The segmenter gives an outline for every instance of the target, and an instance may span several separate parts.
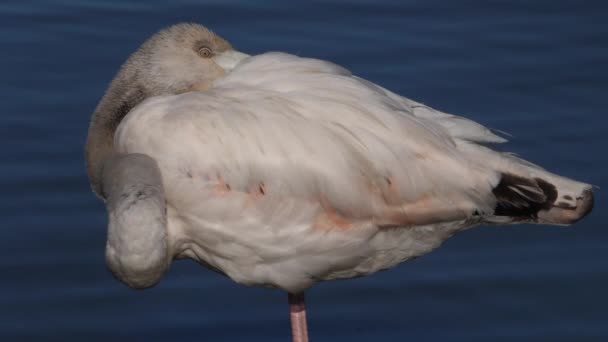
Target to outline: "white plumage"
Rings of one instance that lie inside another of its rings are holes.
[[[317,282],[366,275],[432,251],[453,234],[482,223],[531,223],[570,224],[582,218],[593,209],[593,194],[589,185],[558,176],[512,155],[496,152],[484,145],[506,141],[474,121],[435,110],[352,75],[348,70],[329,62],[281,53],[268,53],[251,57],[233,50],[229,43],[198,24],[177,24],[151,37],[123,66],[94,113],[87,142],[87,170],[94,190],[106,203],[109,218],[106,260],[113,274],[131,287],[142,288],[156,285],[175,258],[191,258],[228,276],[241,284],[278,287],[289,292],[294,341],[307,341],[303,291]]]
[[[481,156],[484,152],[469,142],[500,142],[504,140],[483,127],[466,119],[438,112],[353,76],[345,69],[328,62],[280,53],[268,53],[246,59],[225,77],[215,82],[208,91],[150,98],[131,111],[120,124],[115,136],[115,145],[118,152],[147,154],[159,163],[167,198],[170,246],[174,254],[195,259],[222,271],[239,283],[274,286],[296,293],[318,281],[363,275],[387,268],[430,251],[455,232],[479,223],[475,216],[490,216],[497,202],[491,190],[498,184],[501,170]]]

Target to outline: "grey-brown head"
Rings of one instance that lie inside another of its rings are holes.
[[[87,171],[94,191],[101,197],[105,197],[100,179],[104,162],[113,152],[113,136],[118,125],[128,112],[145,99],[152,96],[175,94],[193,91],[204,91],[211,87],[214,81],[223,76],[247,55],[235,51],[229,43],[204,27],[197,24],[184,23],[172,26],[159,32],[147,40],[124,64],[112,82],[95,111],[90,125],[86,148]]]

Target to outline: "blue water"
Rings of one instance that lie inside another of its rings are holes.
[[[608,341],[608,229],[604,228],[608,183],[608,122],[606,110],[608,83],[608,3],[597,1],[340,1],[299,3],[227,1],[79,1],[71,0],[27,1],[3,0],[0,4],[0,92],[2,99],[0,122],[0,207],[2,226],[0,242],[0,341],[245,341],[287,341],[290,335],[285,293],[277,290],[245,288],[190,261],[177,262],[157,288],[134,292],[113,279],[104,264],[106,221],[104,205],[91,194],[84,170],[83,147],[90,115],[121,62],[147,37],[164,26],[187,20],[207,25],[241,50],[252,54],[275,50],[328,59],[348,67],[356,74],[405,95],[445,111],[462,115],[514,135],[506,147],[556,172],[604,187],[596,193],[596,208],[592,215],[572,228],[529,226],[479,228],[456,236],[432,254],[368,278],[320,284],[307,293],[311,335],[315,341]]]

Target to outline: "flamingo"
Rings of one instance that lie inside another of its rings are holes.
[[[251,56],[237,51],[225,40],[199,24],[183,23],[165,29],[152,36],[124,63],[92,115],[86,146],[87,171],[93,191],[105,202],[109,218],[105,261],[115,277],[132,288],[148,288],[158,283],[174,259],[190,258],[244,285],[280,288],[288,292],[293,341],[308,341],[304,291],[318,282],[368,275],[432,251],[453,234],[481,224],[531,223],[565,225],[578,221],[593,209],[592,186],[554,174],[511,154],[497,152],[487,146],[507,141],[492,131],[468,119],[435,110],[351,74],[348,70],[330,62],[275,52]]]

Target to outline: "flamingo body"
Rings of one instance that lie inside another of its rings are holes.
[[[106,256],[108,267],[118,279],[137,289],[156,285],[175,258],[191,258],[245,285],[277,287],[288,291],[294,341],[308,341],[303,291],[318,282],[367,275],[430,252],[455,233],[480,224],[508,224],[512,223],[571,224],[583,218],[593,207],[592,186],[553,174],[511,154],[495,152],[488,145],[507,141],[476,122],[435,110],[350,74],[348,70],[326,61],[278,53],[249,56],[234,50],[228,42],[198,24],[178,24],[154,34],[125,62],[93,114],[86,147],[87,170],[94,192],[105,201],[109,217]]]
[[[219,270],[241,284],[278,287],[296,294],[319,281],[360,276],[388,268],[431,251],[456,232],[478,224],[495,213],[496,199],[493,191],[502,177],[501,162],[512,168],[543,173],[544,177],[554,177],[539,168],[526,166],[481,146],[475,142],[500,142],[504,140],[483,127],[468,120],[438,112],[351,75],[347,70],[328,62],[279,53],[269,53],[246,59],[207,91],[149,98],[130,112],[122,121],[115,134],[115,147],[120,154],[146,154],[158,163],[167,202],[168,255],[179,258],[188,257]],[[495,163],[483,157],[492,153]],[[580,191],[584,183],[572,187]]]

